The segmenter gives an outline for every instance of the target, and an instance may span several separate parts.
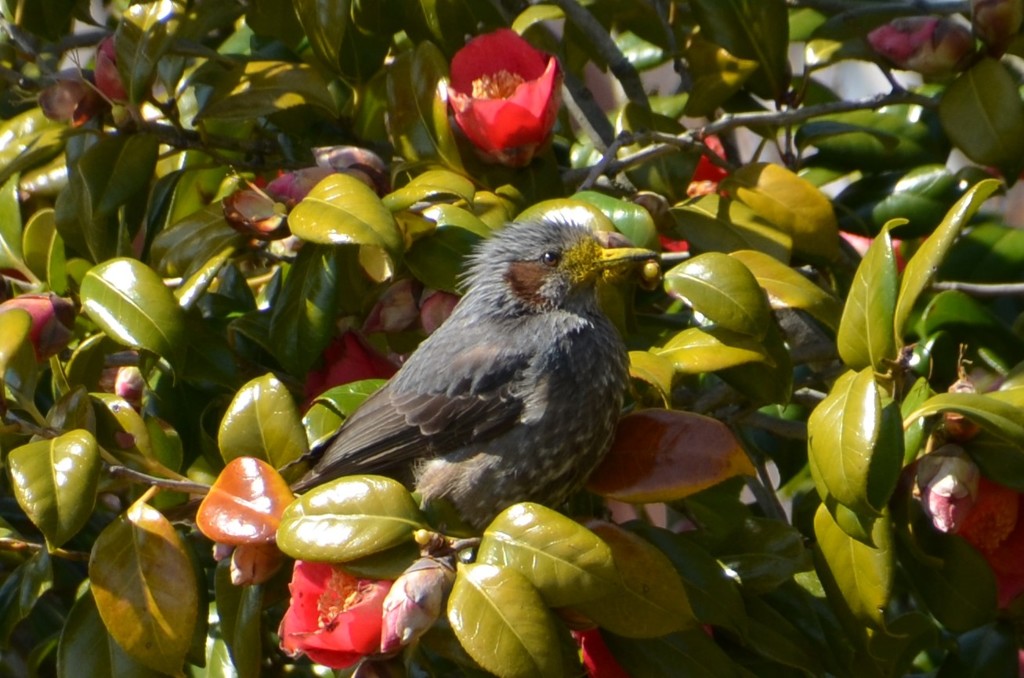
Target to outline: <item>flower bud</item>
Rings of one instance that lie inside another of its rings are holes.
[[[266,193],[275,199],[283,203],[290,209],[299,202],[321,181],[328,176],[335,173],[333,169],[325,167],[310,167],[284,173],[268,183],[265,188]]]
[[[456,295],[441,291],[428,291],[422,296],[419,312],[421,326],[428,335],[433,333],[452,313],[460,298]]]
[[[282,554],[274,543],[258,544],[241,544],[234,548],[231,556],[230,569],[230,578],[233,585],[240,586],[259,584],[266,582],[280,569],[284,559]]]
[[[939,448],[921,458],[918,463],[917,482],[924,509],[931,518],[936,530],[956,534],[973,507],[977,498],[980,473],[978,467],[960,446],[951,444]]]
[[[58,121],[70,121],[74,127],[82,125],[102,110],[107,105],[91,82],[92,73],[74,70],[58,73],[54,82],[42,90],[38,97],[39,106],[47,118]]]
[[[376,154],[366,149],[355,146],[331,146],[313,148],[314,157],[318,166],[330,168],[338,172],[342,172],[359,179],[375,190],[379,196],[383,196],[391,191],[391,184],[389,170],[385,162]]]
[[[96,55],[95,78],[97,89],[111,101],[125,101],[128,97],[117,66],[117,58],[113,36],[106,38],[98,44]]]
[[[371,310],[363,326],[363,332],[397,332],[405,330],[412,326],[419,315],[419,310],[416,303],[414,283],[413,279],[401,279],[390,285]]]
[[[944,412],[943,417],[944,429],[951,440],[958,443],[965,443],[977,435],[980,429],[979,425],[961,414],[954,412]],[[962,370],[960,376],[948,390],[949,393],[976,393],[976,387],[967,375]]]
[[[137,366],[123,366],[118,369],[114,384],[114,393],[128,402],[134,409],[138,410],[141,405],[142,398],[146,385],[144,378],[140,370]]]
[[[0,306],[0,313],[13,308],[19,308],[28,312],[31,317],[30,339],[33,345],[38,361],[59,353],[71,341],[75,318],[75,308],[71,301],[51,293],[22,295],[3,302]]]
[[[974,32],[986,45],[991,53],[1002,54],[1011,41],[1019,32],[1024,20],[1024,0],[971,0],[971,10],[972,24]]]
[[[290,235],[286,219],[287,210],[286,206],[265,193],[255,189],[241,189],[222,199],[222,207],[225,219],[234,230],[256,240],[267,241],[281,239]]]
[[[415,641],[437,621],[445,597],[451,589],[455,575],[451,566],[433,558],[425,557],[416,561],[395,581],[383,602],[383,623],[381,635],[381,653],[392,653]]]
[[[974,42],[972,34],[966,27],[951,19],[935,17],[906,17],[897,19],[870,32],[867,39],[873,49],[899,69],[915,71],[926,76],[942,76],[963,70],[974,51]]]

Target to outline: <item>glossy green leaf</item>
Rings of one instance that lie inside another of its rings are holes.
[[[466,269],[466,263],[475,246],[490,233],[488,227],[474,215],[461,207],[439,204],[430,207],[423,211],[423,217],[437,225],[431,234],[416,240],[405,255],[405,263],[416,277],[428,287],[455,293],[458,289],[458,281]]]
[[[1020,172],[1024,152],[1024,108],[1015,79],[1009,70],[996,59],[987,58],[981,60],[951,83],[944,94],[939,106],[939,116],[946,133],[956,146],[972,160],[982,165],[995,166],[1014,173]]]
[[[52,439],[29,443],[11,451],[8,460],[14,495],[22,509],[45,536],[49,545],[54,548],[61,546],[79,531],[89,519],[95,502],[100,470],[100,454],[94,437],[87,430],[75,430]]]
[[[703,33],[696,33],[690,40],[685,54],[694,76],[693,85],[684,110],[687,116],[694,117],[710,116],[746,83],[757,70],[759,65],[755,60],[738,58],[720,46],[704,38]]]
[[[157,271],[168,276],[186,276],[190,275],[218,252],[232,246],[238,247],[245,241],[245,237],[230,227],[225,220],[222,207],[218,202],[189,215],[158,234],[154,240],[151,248],[150,257]]]
[[[520,503],[510,507],[498,515],[486,528],[477,553],[477,561],[515,570],[524,576],[538,591],[549,607],[563,607],[594,599],[609,593],[619,581],[610,549],[595,534],[578,523],[538,504]]]
[[[53,574],[50,555],[45,551],[37,551],[15,567],[11,567],[0,587],[0,643],[6,648],[10,647],[10,637],[15,627],[32,612],[39,598],[53,587]]]
[[[38,375],[35,353],[30,336],[32,321],[30,314],[26,310],[14,308],[0,313],[0,387],[5,386],[20,398],[31,402]]]
[[[794,251],[808,257],[830,261],[838,256],[838,227],[831,203],[819,189],[782,166],[770,163],[755,163],[742,167],[722,183],[722,188],[750,207],[759,215],[793,238]]]
[[[129,101],[136,104],[148,99],[159,62],[171,44],[179,22],[185,13],[185,7],[172,0],[154,0],[150,2],[135,4],[128,8],[114,35],[114,43],[118,69]]]
[[[246,456],[259,458],[279,469],[308,452],[305,434],[297,407],[289,391],[273,374],[268,374],[250,381],[237,392],[224,415],[219,427],[217,439],[222,458],[227,462],[238,457]]]
[[[304,105],[315,107],[327,116],[336,117],[335,105],[328,89],[328,83],[320,72],[306,64],[277,61],[247,61],[225,76],[199,115],[199,119],[247,120]]]
[[[351,574],[362,578],[395,580],[415,561],[420,557],[420,548],[414,541],[407,541],[383,551],[337,564],[343,569]]]
[[[932,235],[927,238],[907,263],[901,282],[895,310],[894,325],[897,336],[902,336],[912,309],[921,293],[932,283],[940,265],[964,226],[978,210],[983,202],[999,188],[1000,183],[992,178],[975,185],[956,203]]]
[[[878,515],[886,505],[895,487],[903,457],[903,437],[898,409],[887,397],[878,385],[870,367],[857,372],[848,371],[838,379],[828,395],[815,409],[808,420],[808,445],[810,466],[816,482],[841,504],[862,515]]]
[[[94,543],[89,564],[89,573],[97,609],[110,635],[134,659],[158,671],[177,670],[182,665],[190,644],[198,610],[197,582],[188,554],[172,525],[156,510],[143,503],[136,503],[105,528]]]
[[[824,673],[818,657],[814,653],[814,648],[795,625],[798,620],[789,620],[761,597],[747,597],[745,601],[749,617],[749,626],[744,640],[766,658],[778,665],[782,675],[792,675],[796,669],[803,674],[820,675]]]
[[[345,419],[349,416],[371,395],[386,382],[382,379],[366,379],[335,387],[318,395],[303,416],[303,423],[311,447],[317,447],[334,434]]]
[[[325,244],[356,244],[380,248],[394,261],[400,258],[404,247],[401,234],[391,213],[369,187],[359,179],[343,174],[332,174],[322,181],[289,213],[289,225],[294,235],[310,242]]]
[[[793,362],[783,334],[778,325],[772,321],[768,327],[762,342],[766,360],[747,363],[723,370],[718,375],[731,386],[756,404],[787,404],[792,396],[793,376]]]
[[[583,201],[598,207],[613,224],[618,231],[627,237],[634,246],[656,250],[659,246],[657,231],[652,217],[649,211],[638,204],[593,191],[581,191],[572,195],[570,199]]]
[[[673,363],[667,357],[648,351],[629,351],[630,378],[642,381],[654,387],[663,400],[667,402],[671,391],[672,381],[675,371]]]
[[[894,238],[911,238],[929,235],[942,220],[948,210],[965,189],[961,180],[942,164],[930,164],[917,167],[905,173],[889,172],[868,174],[844,188],[836,198],[835,205],[841,230],[874,237],[892,219],[905,219],[906,223],[894,227],[891,234]]]
[[[462,163],[448,120],[447,86],[448,66],[445,58],[434,44],[422,41],[411,53],[405,53],[396,58],[388,72],[387,89],[389,128],[392,143],[399,154],[408,161],[439,164],[462,173]]]
[[[753,674],[744,673],[728,654],[701,628],[650,639],[638,639],[621,637],[610,633],[602,633],[602,637],[615,659],[630,676],[686,676],[690,678],[721,678],[727,676],[741,676],[748,678]]]
[[[36,107],[28,110],[7,120],[0,125],[0,180],[5,183],[15,175],[39,164],[56,155],[64,146],[64,142],[70,131],[65,123],[48,119],[40,108]]]
[[[221,561],[217,567],[214,579],[217,615],[220,623],[221,633],[226,643],[239,678],[258,678],[260,674],[260,666],[262,658],[261,637],[261,611],[263,600],[263,586],[236,586],[231,583],[229,567],[227,561]]]
[[[724,543],[718,546],[716,556],[748,593],[765,593],[775,590],[798,573],[810,570],[812,566],[810,555],[804,544],[804,538],[794,527],[780,521],[757,517],[745,517]]]
[[[23,267],[22,234],[22,225],[18,195],[18,187],[19,179],[18,175],[13,175],[0,188],[0,268],[17,269]]]
[[[831,329],[837,330],[842,312],[842,304],[837,298],[814,283],[806,277],[768,254],[752,250],[743,250],[730,253],[730,256],[740,261],[749,269],[768,296],[769,303],[773,309],[794,308],[805,311]]]
[[[387,208],[393,212],[409,208],[418,202],[437,202],[445,198],[455,198],[471,203],[475,194],[475,187],[472,181],[461,174],[447,170],[429,170],[416,176],[406,185],[383,197],[383,202]]]
[[[78,676],[131,676],[141,678],[158,678],[167,674],[153,669],[134,659],[120,647],[105,627],[97,609],[91,590],[87,590],[75,603],[61,632],[57,650],[57,674],[59,678],[74,678]]]
[[[720,253],[711,252],[699,255],[667,271],[664,277],[664,287],[669,293],[688,302],[695,310],[722,329],[759,338],[763,337],[770,321],[770,310],[764,293],[749,269],[739,260]]]
[[[278,531],[277,542],[282,551],[291,557],[307,560],[341,563],[381,552],[411,540],[415,530],[425,527],[423,516],[407,490],[398,482],[388,478],[370,475],[343,477],[312,489],[290,505],[283,515]]]
[[[579,611],[603,628],[619,635],[634,638],[651,638],[692,627],[696,622],[685,589],[678,574],[670,561],[662,552],[645,540],[611,523],[593,520],[586,525],[610,547],[616,568],[621,578],[620,583],[611,593],[598,599],[573,606]]]
[[[64,294],[67,289],[64,243],[56,229],[55,215],[52,209],[43,209],[34,213],[25,226],[22,246],[25,256],[25,265],[41,280],[46,281],[50,289],[57,294]]]
[[[678,373],[687,374],[696,374],[717,371],[755,362],[766,362],[770,360],[762,344],[750,336],[713,328],[706,330],[698,328],[689,328],[675,335],[663,348],[654,350],[654,355],[671,361]]]
[[[906,424],[912,424],[919,418],[946,412],[951,412],[963,415],[976,423],[985,430],[1019,447],[1024,448],[1024,408],[1016,404],[982,394],[970,393],[941,393],[931,397],[904,419]]]
[[[55,205],[56,226],[62,238],[83,255],[89,255],[97,263],[130,251],[129,241],[132,235],[118,214],[119,210],[128,203],[144,203],[148,187],[153,175],[157,159],[158,141],[155,136],[146,134],[121,135],[104,135],[73,157],[69,154],[69,182],[67,188],[59,195]]]
[[[270,312],[270,337],[272,352],[291,373],[300,375],[309,371],[336,333],[335,323],[338,313],[338,300],[342,293],[342,277],[339,269],[346,263],[336,248],[310,244],[302,248],[289,269],[282,288]]]
[[[116,258],[102,263],[90,269],[81,285],[81,300],[83,308],[94,322],[112,338],[124,345],[147,350],[167,359],[173,364],[181,360],[185,348],[184,313],[173,294],[153,270],[135,259]]]
[[[921,315],[919,332],[937,344],[929,347],[933,353],[939,352],[934,359],[947,355],[956,361],[956,349],[954,344],[965,344],[971,353],[984,351],[986,361],[993,361],[1000,370],[1009,370],[1011,366],[1024,359],[1024,345],[1005,320],[995,313],[990,305],[957,290],[947,290],[937,294],[931,299]],[[947,370],[951,381],[955,380],[953,365],[936,364],[932,369]]]
[[[669,210],[677,227],[673,236],[686,240],[695,251],[733,252],[739,250],[755,250],[769,255],[784,263],[789,263],[793,240],[789,233],[784,233],[762,218],[743,203],[711,194],[684,203]]]
[[[453,631],[465,650],[482,667],[500,678],[525,678],[535,676],[560,676],[562,667],[561,650],[555,623],[539,593],[522,574],[514,570],[481,563],[460,565],[448,602],[448,618]]]
[[[838,331],[837,343],[840,356],[849,368],[857,370],[870,366],[880,373],[888,372],[890,362],[896,358],[897,346],[893,325],[896,311],[898,276],[891,239],[887,228],[876,237],[859,265],[848,295]]]
[[[820,505],[815,515],[814,529],[822,555],[831,575],[835,580],[849,609],[859,621],[878,627],[883,626],[883,614],[892,595],[895,558],[892,547],[891,526],[887,520],[877,520],[871,535],[874,548],[850,537],[835,522],[825,506]]]
[[[749,0],[695,0],[692,4],[692,9],[703,34],[707,39],[723,47],[736,57],[756,61],[761,68],[755,79],[750,82],[751,88],[759,95],[779,100],[789,84],[788,41],[788,17],[784,0],[753,1]]]

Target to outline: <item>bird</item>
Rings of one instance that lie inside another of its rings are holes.
[[[480,529],[510,504],[530,501],[556,508],[581,487],[609,449],[628,385],[628,355],[622,336],[598,305],[597,282],[603,276],[620,279],[630,266],[657,260],[657,253],[636,247],[603,246],[601,237],[580,214],[568,210],[508,224],[483,241],[471,252],[462,282],[466,292],[445,322],[419,345],[394,376],[344,421],[311,469],[292,487],[300,493],[343,475],[380,474],[400,479],[418,490],[424,504],[446,499],[466,524]]]

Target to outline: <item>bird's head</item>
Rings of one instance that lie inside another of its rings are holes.
[[[474,253],[466,279],[468,292],[490,308],[500,309],[514,315],[588,306],[596,302],[594,291],[595,283],[603,274],[615,272],[633,263],[657,258],[657,253],[641,248],[605,246],[597,233],[585,224],[565,216],[554,214],[539,220],[511,224],[481,244]]]

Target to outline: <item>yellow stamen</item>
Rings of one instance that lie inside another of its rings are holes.
[[[511,73],[505,69],[492,74],[485,74],[473,81],[472,97],[479,99],[505,99],[511,97],[519,85],[525,82],[523,77],[515,73]]]

